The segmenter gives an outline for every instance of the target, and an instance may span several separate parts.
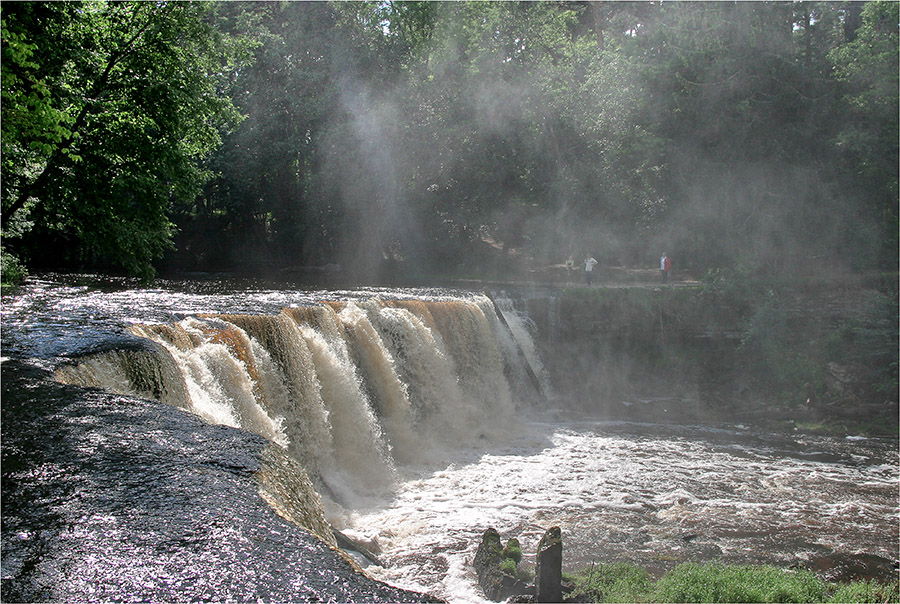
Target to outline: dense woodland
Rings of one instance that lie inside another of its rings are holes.
[[[484,274],[509,268],[483,252],[488,249],[538,265],[560,263],[569,254],[593,253],[604,265],[653,266],[663,249],[681,266],[802,274],[849,269],[857,271],[896,270],[898,243],[898,2],[84,2],[4,2],[2,8],[2,222],[4,273],[30,268],[124,271],[148,279],[161,270],[241,271],[275,275],[287,268],[340,264],[345,274],[366,283],[397,276]]]

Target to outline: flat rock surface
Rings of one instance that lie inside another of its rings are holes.
[[[198,418],[169,405],[48,382],[45,373],[10,360],[2,363],[2,601],[240,601],[417,602],[438,601],[433,597],[387,586],[356,571],[342,556],[309,533],[279,517],[260,497],[254,477],[266,440],[238,429],[205,424]]]

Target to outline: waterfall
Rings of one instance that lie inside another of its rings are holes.
[[[413,425],[407,385],[400,380],[394,360],[369,318],[367,313],[357,305],[351,302],[341,310],[339,316],[345,328],[345,334],[364,383],[368,385],[371,398],[376,404],[376,412],[381,419],[391,443],[393,457],[400,463],[412,462],[415,458],[417,441]]]
[[[187,409],[210,422],[244,428],[270,440],[298,461],[320,489],[341,501],[352,500],[356,494],[391,487],[399,464],[419,463],[440,455],[440,448],[458,446],[507,429],[520,404],[536,395],[524,376],[522,362],[539,363],[527,328],[513,315],[499,321],[493,302],[483,295],[464,298],[397,300],[369,299],[286,308],[272,315],[212,314],[193,316],[172,324],[132,325],[128,331],[149,343],[144,349],[91,354],[57,370],[56,379],[68,383],[102,387],[120,393],[156,398]]]
[[[310,323],[298,323],[298,327],[312,355],[314,368],[321,392],[322,400],[326,405],[333,436],[335,471],[345,475],[336,484],[334,476],[328,483],[331,490],[342,494],[342,499],[346,499],[346,491],[357,485],[373,488],[390,482],[392,475],[391,461],[388,454],[388,447],[368,398],[364,393],[355,366],[351,361],[343,332],[343,327],[334,310],[326,306],[316,316],[321,322],[315,330]],[[286,313],[296,321],[301,321],[304,316],[295,309],[285,309]]]
[[[503,320],[508,327],[509,331],[508,347],[518,350],[522,357],[523,363],[510,363],[510,366],[518,370],[530,371],[539,384],[541,392],[545,399],[552,399],[554,396],[549,373],[541,361],[534,340],[530,335],[534,329],[534,324],[530,317],[525,313],[516,309],[513,301],[507,298],[496,298],[496,304],[497,312],[502,314]],[[526,381],[521,374],[516,379],[517,383]],[[509,354],[516,355],[515,351]]]
[[[278,419],[270,417],[259,404],[259,394],[254,391],[259,380],[254,380],[252,374],[259,374],[250,352],[250,342],[244,333],[232,326],[219,326],[189,317],[175,326],[136,326],[131,329],[133,334],[150,339],[164,347],[175,362],[188,394],[188,408],[208,421],[247,429],[280,444],[287,444]]]
[[[154,399],[183,408],[190,408],[190,399],[180,370],[175,360],[158,344],[152,343],[147,348],[112,350],[91,355],[83,359],[76,365],[67,365],[58,369],[56,374],[57,380],[65,383],[82,386],[104,388],[118,393]]]

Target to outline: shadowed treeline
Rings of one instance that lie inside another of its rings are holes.
[[[803,275],[823,269],[896,269],[898,5],[890,2],[772,3],[717,2],[353,3],[20,3],[3,6],[3,199],[4,275],[13,274],[13,256],[31,267],[117,269],[148,277],[156,270],[238,270],[275,275],[338,267],[348,279],[502,276],[521,262],[542,266],[591,253],[607,266],[653,266],[664,249],[682,269],[730,268]]]

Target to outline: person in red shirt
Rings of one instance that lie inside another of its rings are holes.
[[[667,256],[666,252],[663,252],[660,261],[660,268],[662,280],[663,284],[667,283],[668,279],[669,272],[671,268],[671,261]]]

